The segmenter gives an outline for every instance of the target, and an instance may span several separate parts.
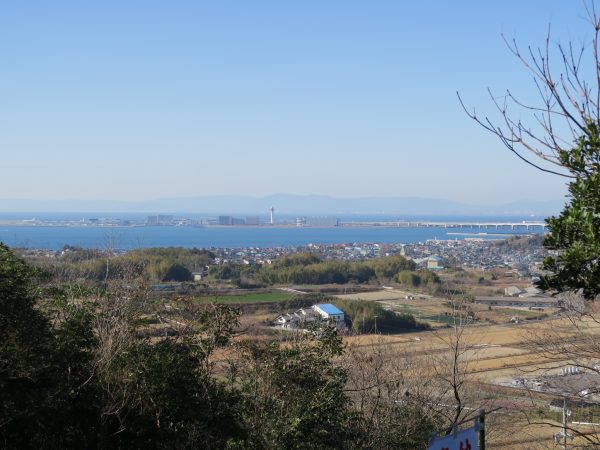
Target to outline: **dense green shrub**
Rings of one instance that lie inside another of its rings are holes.
[[[403,270],[398,273],[394,276],[394,281],[400,284],[411,287],[415,287],[428,286],[441,283],[439,277],[434,273],[428,270],[410,271]]]
[[[161,248],[135,249],[123,254],[117,254],[111,251],[92,250],[66,246],[52,261],[40,260],[35,263],[52,274],[55,279],[66,282],[81,279],[96,281],[103,281],[134,276],[141,276],[150,282],[160,282],[172,276],[169,272],[176,265],[184,267],[189,272],[200,270],[214,259],[214,254],[206,250],[178,248],[173,247]]]
[[[400,255],[388,256],[390,257],[376,259],[366,263],[372,267],[378,279],[382,280],[391,279],[398,273],[405,270],[412,271],[416,269],[416,264],[412,261],[407,259]]]
[[[190,270],[189,270],[184,266],[180,263],[173,263],[168,269],[164,277],[163,277],[162,281],[175,281],[180,282],[191,281],[193,280],[193,276]]]
[[[385,418],[373,426],[374,414],[364,415],[356,408],[345,389],[349,371],[337,361],[345,349],[335,329],[326,328],[317,335],[305,334],[284,345],[273,343],[243,344],[233,348],[230,338],[239,324],[237,311],[222,305],[188,305],[181,315],[194,320],[190,329],[151,341],[137,336],[134,328],[141,323],[130,280],[115,279],[125,290],[114,289],[108,284],[94,293],[90,305],[83,296],[87,290],[46,289],[54,299],[40,299],[41,274],[14,256],[6,246],[0,244],[0,446],[9,449],[95,448],[99,449],[138,448],[156,449],[187,448],[227,449],[309,449],[425,448],[427,443],[426,427],[433,427],[426,408],[391,406],[393,414],[374,402],[372,411],[385,413]],[[352,314],[370,318],[377,316],[378,326],[415,326],[415,321],[384,310],[372,303],[339,301],[338,305]],[[213,351],[226,346],[237,358],[224,373],[214,374]],[[406,434],[401,428],[414,415],[423,426],[423,432]],[[301,296],[287,306],[303,306],[306,301],[327,301],[325,296]]]
[[[272,265],[262,267],[258,272],[258,276],[265,284],[343,284],[351,282],[356,283],[367,283],[375,279],[386,281],[392,278],[401,270],[414,270],[415,264],[400,255],[363,262],[327,261],[322,261],[313,255],[307,254],[300,254],[283,257]]]

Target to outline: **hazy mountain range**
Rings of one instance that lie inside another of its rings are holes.
[[[145,201],[96,200],[92,201],[76,200],[53,201],[10,199],[0,199],[0,212],[85,212],[178,213],[249,214],[267,214],[270,207],[274,206],[276,214],[311,214],[330,215],[353,214],[446,215],[547,215],[560,213],[566,199],[558,199],[554,201],[532,201],[524,200],[503,204],[476,205],[440,199],[409,197],[379,197],[339,198],[322,195],[302,195],[276,194],[263,197],[237,196],[216,196],[181,198],[168,198]]]

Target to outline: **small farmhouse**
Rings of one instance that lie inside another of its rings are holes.
[[[327,320],[331,320],[336,323],[344,323],[344,313],[339,309],[335,306],[331,304],[317,304],[312,307],[314,311],[316,311],[323,319]]]
[[[317,319],[313,309],[311,308],[301,308],[293,313],[289,313],[278,316],[275,322],[279,326],[283,328],[306,328]]]
[[[344,318],[344,312],[331,304],[316,304],[311,307],[299,309],[293,313],[288,313],[278,316],[275,321],[275,325],[282,328],[303,329],[307,329],[320,322],[332,322],[336,327],[340,328],[345,325]]]

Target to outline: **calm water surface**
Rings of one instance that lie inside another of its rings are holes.
[[[285,227],[208,227],[204,228],[182,227],[79,227],[57,226],[48,227],[0,226],[0,241],[12,247],[39,248],[57,250],[68,244],[89,248],[98,248],[109,247],[126,250],[132,248],[165,247],[207,248],[212,247],[230,248],[255,247],[300,246],[310,244],[357,243],[414,243],[436,238],[441,240],[454,239],[462,239],[466,237],[503,238],[507,235],[531,233],[523,229],[517,230],[482,230],[467,228],[463,229],[382,227],[363,227],[307,228]],[[473,236],[480,232],[484,232],[489,234]]]

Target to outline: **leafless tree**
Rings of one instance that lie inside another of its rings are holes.
[[[441,417],[433,406],[438,403],[439,393],[435,385],[423,372],[423,357],[410,350],[393,348],[380,337],[366,347],[353,345],[347,348],[342,363],[349,374],[346,390],[359,414],[366,437],[370,436],[373,441],[366,444],[367,448],[384,448],[384,444],[377,440],[386,434],[385,430],[393,429],[397,436],[402,434],[405,439],[423,432],[424,420],[434,427],[442,426]],[[433,430],[429,429],[425,430],[426,435]]]
[[[102,417],[105,422],[115,420],[122,424],[122,412],[126,406],[132,402],[134,391],[128,383],[124,383],[118,370],[114,370],[114,364],[139,341],[136,331],[137,322],[146,308],[149,300],[147,284],[143,277],[143,268],[134,262],[122,263],[115,267],[117,254],[114,237],[107,237],[103,254],[106,260],[104,280],[99,285],[93,298],[95,310],[93,327],[98,343],[93,364],[92,377],[96,377],[102,391]],[[100,439],[108,439],[103,430]]]
[[[496,410],[496,406],[484,398],[471,372],[478,361],[479,346],[473,344],[474,334],[470,329],[473,319],[465,299],[450,301],[453,306],[452,325],[433,332],[415,336],[415,344],[404,343],[394,344],[381,337],[373,342],[351,346],[347,349],[345,363],[348,369],[349,377],[347,389],[365,422],[365,429],[379,429],[394,424],[394,411],[389,406],[425,411],[432,425],[429,430],[450,433],[456,423],[476,417],[480,409]],[[408,434],[417,430],[422,417],[408,415],[402,425]]]
[[[588,134],[590,127],[600,128],[600,61],[598,43],[600,28],[600,19],[593,2],[584,2],[587,18],[593,30],[592,44],[576,46],[571,43],[554,45],[551,41],[551,33],[549,28],[544,47],[536,48],[529,46],[524,50],[515,39],[510,40],[502,36],[509,50],[522,64],[532,77],[540,101],[536,104],[532,104],[519,98],[510,90],[499,96],[488,89],[489,96],[499,116],[499,120],[477,114],[475,110],[469,110],[458,93],[459,100],[467,115],[488,131],[497,136],[506,147],[526,163],[544,172],[568,178],[576,178],[578,174],[567,167],[560,157],[570,150],[579,138]],[[530,119],[528,124],[520,119],[523,114]],[[586,160],[585,164],[589,169],[595,161]]]

